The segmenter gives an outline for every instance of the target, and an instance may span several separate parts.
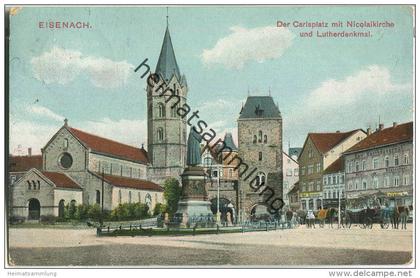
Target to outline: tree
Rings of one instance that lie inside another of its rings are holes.
[[[156,215],[165,213],[167,210],[167,209],[166,205],[161,203],[157,203],[155,206],[153,213],[153,216],[157,216]]]
[[[181,188],[178,181],[174,178],[170,178],[164,181],[164,197],[166,201],[167,207],[167,211],[171,217],[177,211],[178,203],[179,200],[181,195]]]

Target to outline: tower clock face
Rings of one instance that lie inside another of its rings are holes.
[[[71,167],[73,162],[72,156],[68,153],[63,153],[60,158],[59,161],[60,165],[62,168],[67,169]]]

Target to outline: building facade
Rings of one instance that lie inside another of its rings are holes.
[[[309,133],[306,139],[301,153],[298,160],[300,172],[299,180],[300,190],[301,208],[304,210],[317,210],[323,207],[323,181],[324,169],[326,169],[341,156],[343,152],[347,150],[365,138],[366,134],[363,130],[359,129],[347,132],[323,133]]]
[[[328,167],[324,170],[323,181],[323,207],[326,208],[334,207],[336,208],[345,206],[345,182],[344,159],[342,155],[341,157],[334,162]]]
[[[288,193],[294,186],[299,180],[299,164],[294,159],[284,152],[283,153],[283,194],[284,198],[285,206],[289,206],[289,198],[286,197]]]
[[[350,208],[358,208],[370,206],[384,205],[387,203],[392,206],[413,205],[413,122],[397,125],[395,122],[392,127],[386,128],[381,124],[377,130],[361,142],[345,152],[346,190],[347,203]]]
[[[12,216],[25,217],[29,219],[49,215],[60,216],[61,208],[70,203],[91,205],[95,204],[102,205],[102,197],[104,210],[110,210],[125,202],[140,202],[148,204],[151,211],[157,203],[164,203],[162,186],[147,180],[147,171],[149,163],[146,150],[127,145],[108,139],[91,134],[69,126],[66,119],[64,124],[49,141],[42,150],[42,164],[41,169],[32,168],[25,172],[20,178],[10,185],[11,193],[10,211]],[[12,159],[11,164],[16,163]],[[16,172],[10,172],[11,175]]]
[[[257,214],[264,214],[271,207],[275,209],[281,208],[284,203],[279,201],[282,197],[283,170],[282,131],[282,119],[281,114],[278,108],[275,104],[271,96],[249,96],[245,104],[240,113],[238,121],[238,156],[241,160],[238,165],[240,173],[239,185],[240,195],[240,219],[249,219],[253,217]]]

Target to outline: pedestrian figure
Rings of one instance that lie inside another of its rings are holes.
[[[315,228],[315,216],[313,211],[311,210],[309,210],[307,214],[307,218],[308,228],[313,228],[311,227]]]
[[[396,206],[391,208],[391,220],[392,228],[394,229],[398,229],[399,225],[399,215],[398,206],[397,208]]]
[[[402,212],[400,213],[401,223],[401,229],[407,229],[406,224],[407,224],[407,220],[409,213],[408,207],[406,206],[404,206]]]
[[[288,228],[292,228],[292,221],[293,213],[289,208],[286,213],[286,217]]]

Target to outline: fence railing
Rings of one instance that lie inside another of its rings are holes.
[[[162,235],[191,235],[208,234],[231,233],[241,233],[259,231],[271,231],[276,230],[291,229],[297,227],[295,222],[268,221],[252,222],[248,221],[238,224],[229,226],[224,226],[216,224],[211,227],[202,227],[197,224],[192,227],[182,227],[168,226],[161,228],[156,227],[157,221],[150,221],[137,224],[111,226],[97,227],[97,236],[132,236],[141,235],[145,236]]]

